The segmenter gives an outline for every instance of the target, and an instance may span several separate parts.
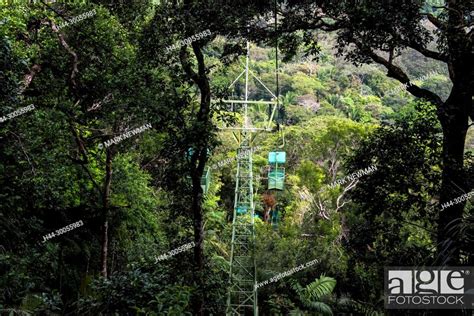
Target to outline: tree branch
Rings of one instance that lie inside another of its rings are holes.
[[[320,29],[328,32],[335,31],[341,28],[341,22],[337,21],[333,24],[329,24],[321,19],[325,17],[318,17],[318,20],[311,22],[306,21],[299,19],[294,18],[291,25],[284,25],[287,27],[283,28],[283,27],[279,28],[279,32],[289,33],[301,30]],[[298,21],[298,24],[293,22]]]
[[[206,75],[205,63],[204,62],[204,57],[200,48],[200,47],[197,42],[193,42],[192,45],[193,51],[196,57],[198,64],[198,73],[201,78]]]
[[[408,45],[408,46],[419,52],[425,56],[429,58],[435,59],[444,62],[448,63],[448,58],[446,54],[441,53],[430,50],[418,43],[411,42],[406,44]]]
[[[73,51],[67,43],[64,38],[64,35],[60,33],[58,28],[54,22],[50,21],[53,32],[57,33],[59,39],[61,44],[68,52],[72,57],[73,63],[73,68],[71,72],[70,79],[70,80],[72,84],[72,88],[75,89],[77,88],[77,84],[75,80],[76,75],[78,72],[78,58],[77,54]]]
[[[416,97],[424,99],[431,102],[438,107],[442,105],[443,103],[440,97],[436,94],[426,89],[421,88],[411,83],[409,78],[407,74],[399,67],[394,65],[384,58],[378,55],[370,49],[366,48],[360,43],[356,42],[355,44],[363,51],[374,61],[385,66],[388,69],[387,76],[396,79],[402,83],[407,85],[406,90]]]
[[[113,95],[112,93],[108,93],[105,98],[100,101],[96,102],[94,102],[92,106],[88,109],[87,110],[88,112],[97,110],[98,109],[103,105],[101,104],[105,104],[107,103],[111,100],[113,100]]]
[[[348,201],[344,201],[340,206],[340,201],[345,194],[350,190],[356,186],[359,180],[352,180],[354,181],[350,182],[348,186],[344,188],[343,192],[339,195],[336,201],[336,208],[335,212],[339,212],[337,211],[344,206]]]
[[[330,219],[329,215],[327,213],[325,205],[322,203],[321,199],[318,198],[316,205],[318,207],[319,211],[318,215],[322,218],[328,220]]]
[[[26,151],[21,140],[20,136],[13,132],[9,131],[8,132],[15,136],[18,140],[18,144],[19,143],[22,150],[27,159],[28,162],[31,168],[33,175],[37,176],[36,175],[36,172],[34,167],[29,157],[29,156]]]
[[[193,70],[191,65],[189,61],[189,56],[185,45],[184,47],[181,47],[179,55],[182,66],[184,70],[190,79],[197,83],[199,80],[197,73]]]
[[[435,26],[439,29],[443,29],[445,28],[445,24],[440,20],[436,17],[430,13],[426,13],[423,15],[426,15],[428,20]]]
[[[36,74],[40,72],[42,69],[41,65],[37,64],[34,64],[31,68],[31,70],[25,75],[23,80],[23,84],[20,89],[20,94],[21,94],[28,88]]]
[[[68,123],[69,123],[70,130],[74,138],[80,154],[81,154],[83,160],[70,158],[81,166],[85,170],[93,184],[100,194],[103,195],[102,190],[93,177],[89,169],[86,165],[88,161],[87,151],[82,140],[80,136],[77,132],[74,126],[72,119],[70,119]]]
[[[65,19],[67,22],[71,22],[68,17],[65,16],[61,13],[56,10],[52,7],[50,6],[42,0],[39,1],[50,10],[52,11],[59,16]]]

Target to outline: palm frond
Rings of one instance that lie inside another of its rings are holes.
[[[290,282],[292,289],[297,293],[300,298],[304,296],[304,292],[305,290],[296,280],[292,279]]]
[[[333,314],[331,308],[326,304],[322,302],[306,302],[308,303],[304,305],[309,308],[324,316],[332,316]]]
[[[316,280],[309,284],[305,287],[305,291],[309,299],[317,301],[321,300],[321,298],[327,295],[331,294],[334,289],[336,284],[336,280],[334,278],[325,276],[326,275],[321,275],[321,277],[316,279]]]

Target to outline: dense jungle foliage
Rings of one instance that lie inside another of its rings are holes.
[[[470,109],[461,111],[465,120],[453,124],[465,127],[465,138],[453,137],[454,125],[442,118],[459,104],[472,105],[473,80],[472,61],[472,2],[440,1],[406,2],[391,15],[393,2],[372,3],[344,1],[135,1],[98,0],[81,2],[53,1],[7,2],[0,4],[0,312],[11,315],[225,315],[231,246],[237,147],[234,135],[217,127],[242,121],[241,115],[230,115],[221,98],[242,97],[246,87],[242,76],[232,92],[228,87],[244,69],[246,39],[250,39],[250,71],[279,96],[280,106],[271,132],[258,134],[253,141],[253,159],[257,277],[258,283],[318,258],[318,263],[258,289],[259,315],[388,315],[384,305],[384,267],[452,264],[473,265],[473,206],[469,200],[452,207],[461,209],[451,217],[440,216],[441,204],[472,190],[474,135],[468,127]],[[467,16],[470,54],[456,55],[456,41],[435,22],[450,24],[444,5],[459,6]],[[267,190],[268,152],[286,151],[285,186],[283,191]],[[271,96],[256,78],[250,77],[249,100],[271,100]],[[256,127],[269,116],[267,105],[252,106],[250,117]],[[103,143],[147,124],[152,127],[107,146]],[[161,261],[156,258],[193,241],[195,246]],[[83,223],[52,239],[50,233],[77,222]],[[371,171],[353,180],[335,182],[371,166]],[[428,315],[430,311],[391,311],[393,315]],[[209,190],[203,193],[200,180],[210,170]],[[274,3],[280,11],[277,32],[273,27]],[[316,5],[327,11],[327,17],[317,20]],[[179,42],[201,32],[203,36],[189,44]],[[32,108],[16,116],[10,113],[33,104]],[[270,220],[268,210],[278,210],[278,219]],[[357,52],[343,50],[363,41]],[[386,26],[395,18],[404,25]],[[376,52],[390,56],[385,60],[377,59]],[[461,151],[448,145],[461,142]],[[419,11],[431,18],[420,20]],[[274,50],[277,37],[280,51]],[[452,220],[455,226],[442,226]]]

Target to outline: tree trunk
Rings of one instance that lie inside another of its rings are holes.
[[[468,127],[468,118],[473,111],[472,104],[474,68],[472,62],[467,62],[473,58],[472,45],[467,39],[466,34],[462,28],[463,22],[463,15],[458,13],[463,7],[463,1],[449,0],[446,3],[448,9],[447,16],[446,32],[447,46],[449,54],[448,69],[453,85],[450,96],[439,110],[438,115],[443,128],[443,169],[440,202],[443,205],[464,194],[469,190],[463,164],[465,139]],[[438,222],[437,252],[438,256],[437,261],[442,264],[458,264],[461,244],[460,228],[458,225],[462,223],[462,219],[465,202],[453,205],[440,211]]]
[[[185,71],[190,79],[198,86],[201,94],[200,101],[200,107],[196,117],[194,128],[196,133],[202,137],[195,141],[196,144],[194,152],[191,157],[192,199],[192,207],[195,245],[194,252],[194,282],[198,287],[193,297],[193,315],[204,315],[204,299],[205,293],[203,289],[204,281],[203,275],[204,271],[204,264],[203,241],[204,237],[203,224],[203,214],[202,203],[203,195],[201,185],[201,181],[208,158],[208,150],[212,127],[210,120],[210,115],[211,93],[209,81],[207,77],[206,69],[203,55],[200,46],[195,42],[191,45],[197,61],[198,69],[197,73],[193,70],[188,58],[188,55],[185,49],[181,49],[180,56],[181,62]]]
[[[108,221],[109,220],[105,219],[102,226],[102,236],[101,257],[101,275],[105,278],[109,277],[108,276],[107,271],[107,267],[108,247]]]
[[[192,168],[193,166],[192,174],[193,194],[192,201],[192,205],[194,229],[194,238],[195,242],[194,255],[195,266],[194,277],[195,281],[198,286],[198,293],[194,296],[193,303],[193,309],[194,315],[204,315],[204,292],[202,288],[204,284],[204,261],[203,242],[204,238],[203,217],[203,211],[202,206],[203,194],[201,186],[201,180],[207,160],[208,145],[206,140],[204,146],[204,147],[199,150],[199,154],[193,159]],[[210,90],[201,89],[202,98],[201,99],[201,110],[205,107],[210,105]],[[208,119],[205,119],[200,112],[198,115],[198,121],[206,123]],[[202,135],[206,135],[206,131],[203,131]],[[202,125],[207,128],[207,123]]]
[[[202,291],[204,262],[203,261],[203,240],[204,236],[203,227],[202,193],[200,185],[200,176],[198,179],[197,171],[192,178],[193,186],[192,209],[193,213],[194,243],[195,241],[194,254],[194,279],[197,293],[194,294],[192,305],[193,305],[193,315],[204,315],[203,311],[204,303],[204,292]]]
[[[203,224],[202,193],[201,184],[201,180],[208,157],[208,148],[212,133],[212,125],[210,117],[211,91],[203,54],[201,50],[202,46],[197,42],[193,42],[191,46],[197,61],[197,72],[194,70],[186,48],[182,47],[180,51],[180,58],[183,69],[187,75],[198,87],[200,91],[200,105],[193,128],[197,135],[201,136],[195,142],[194,152],[191,156],[192,202],[192,208],[195,246],[194,251],[194,282],[197,287],[192,299],[193,311],[193,315],[204,315],[204,301],[205,291],[203,290],[204,282],[203,274],[204,272],[204,264],[203,241],[204,237]],[[191,1],[187,0],[184,3],[184,9],[191,9]]]
[[[108,277],[107,263],[109,239],[108,238],[108,227],[109,207],[110,193],[112,170],[112,156],[111,149],[106,149],[106,174],[103,193],[103,215],[102,236],[101,259],[101,275],[106,278]]]
[[[195,244],[194,251],[194,259],[197,270],[200,271],[203,269],[203,240],[204,236],[203,229],[203,221],[202,198],[202,194],[200,184],[200,178],[193,181],[193,199],[192,203],[194,220],[194,240]]]
[[[450,96],[440,109],[438,115],[443,128],[443,165],[442,180],[440,196],[440,205],[448,203],[456,198],[461,196],[469,191],[466,181],[466,177],[463,163],[464,159],[464,148],[466,135],[468,127],[468,117],[471,106],[471,99],[468,92],[462,84],[455,83]],[[439,212],[438,225],[437,248],[437,264],[459,264],[460,240],[459,229],[455,226],[461,223],[465,201],[443,209]]]

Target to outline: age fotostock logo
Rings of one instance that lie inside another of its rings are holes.
[[[474,280],[473,273],[474,267],[425,267],[421,268],[417,267],[387,267],[385,270],[385,307],[388,309],[474,309]]]

